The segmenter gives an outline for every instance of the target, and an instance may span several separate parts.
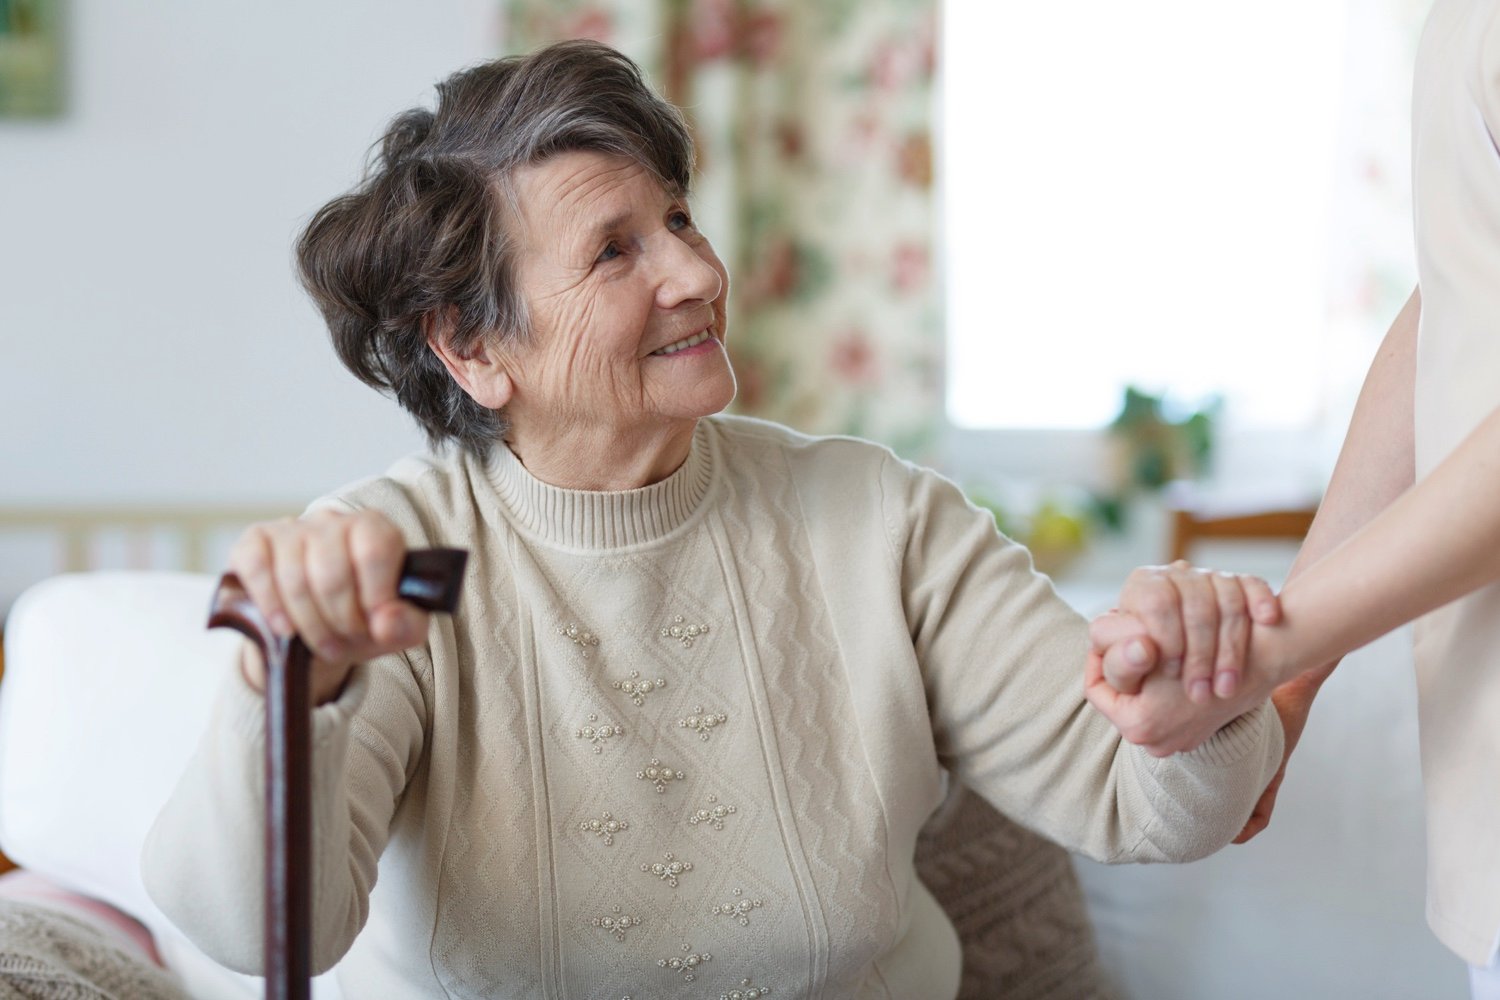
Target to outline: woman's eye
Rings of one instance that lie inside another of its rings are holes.
[[[686,212],[676,211],[669,216],[669,227],[673,232],[692,227],[692,221],[690,217]]]
[[[622,252],[618,245],[614,242],[610,242],[600,253],[596,259],[596,262],[604,262],[609,261],[621,256]]]

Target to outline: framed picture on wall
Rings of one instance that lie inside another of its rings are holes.
[[[43,118],[60,116],[64,110],[63,77],[63,31],[62,0],[0,0],[0,118]]]

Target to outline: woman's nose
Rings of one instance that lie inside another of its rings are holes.
[[[658,306],[667,309],[694,302],[710,302],[716,299],[722,289],[722,278],[719,272],[696,247],[673,233],[663,236],[665,249],[662,261],[662,275],[658,290]]]

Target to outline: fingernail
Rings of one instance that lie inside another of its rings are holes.
[[[270,619],[270,624],[273,631],[278,635],[282,637],[290,637],[293,633],[292,625],[288,616],[282,612],[275,612]]]
[[[1257,607],[1257,613],[1262,617],[1269,617],[1275,614],[1276,610],[1276,605],[1272,602],[1262,602]]]
[[[1167,676],[1172,677],[1180,676],[1183,662],[1179,659],[1169,659],[1164,663],[1163,668]]]
[[[333,640],[328,640],[318,645],[319,654],[326,660],[331,661],[336,661],[340,659],[344,652],[342,644]]]
[[[1236,692],[1239,680],[1239,675],[1232,671],[1225,671],[1216,675],[1214,682],[1214,692],[1220,698],[1229,698]]]
[[[1132,640],[1127,645],[1125,652],[1126,658],[1128,662],[1135,666],[1142,666],[1146,664],[1148,660],[1147,650],[1139,640]]]
[[[1208,701],[1212,695],[1212,687],[1210,683],[1207,679],[1200,679],[1192,683],[1189,694],[1191,700],[1197,703],[1203,703]]]

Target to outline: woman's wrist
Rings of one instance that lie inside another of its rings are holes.
[[[1313,694],[1326,674],[1312,678],[1318,672],[1299,660],[1285,624],[1265,626],[1259,625],[1253,627],[1249,659],[1250,671],[1273,690],[1289,684],[1311,683]]]
[[[316,707],[337,699],[342,692],[354,667],[353,663],[342,665],[330,665],[314,658],[310,666],[311,686],[310,694],[312,706]],[[258,694],[264,694],[267,682],[265,661],[258,646],[247,640],[243,644],[240,659],[240,670],[247,684]]]

